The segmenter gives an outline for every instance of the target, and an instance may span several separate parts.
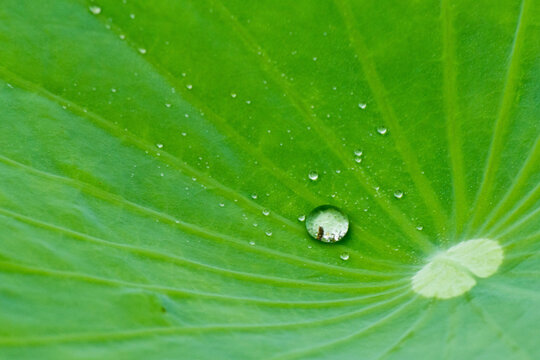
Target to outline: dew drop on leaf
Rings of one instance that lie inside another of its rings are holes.
[[[262,212],[262,213],[264,216],[268,216],[270,213],[271,212],[267,209],[264,209]]]
[[[336,242],[342,239],[347,234],[349,226],[349,221],[347,216],[337,207],[329,205],[322,205],[312,210],[306,219],[306,228],[309,234],[315,239],[325,242]]]
[[[302,222],[305,221],[306,218],[305,215],[301,215],[298,217],[298,221]]]
[[[349,257],[349,253],[345,252],[341,254],[340,257],[342,260],[346,261],[348,260],[350,256]]]
[[[359,103],[358,106],[359,108],[363,110],[364,109],[367,107],[367,104],[363,103]]]
[[[381,135],[386,135],[388,131],[386,127],[381,126],[377,128],[377,132]]]
[[[319,176],[317,172],[315,171],[311,171],[308,175],[309,179],[313,181],[316,181],[317,180]]]
[[[397,199],[401,199],[404,195],[405,194],[401,191],[400,190],[396,190],[394,193],[394,197]]]

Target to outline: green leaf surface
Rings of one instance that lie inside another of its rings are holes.
[[[0,359],[436,359],[540,359],[537,335],[540,330],[540,24],[540,1],[379,1],[95,0],[3,0],[0,11]],[[349,235],[334,245],[311,239],[299,218],[323,203],[340,207],[350,219]],[[421,284],[461,279],[471,289],[449,299],[427,298],[412,289],[412,278],[436,255],[434,268],[445,276],[422,275]],[[467,244],[483,245],[482,254],[491,251],[494,242],[460,243],[475,238],[491,239],[503,248],[502,264],[488,264]],[[309,180],[309,172],[318,172],[317,181]]]

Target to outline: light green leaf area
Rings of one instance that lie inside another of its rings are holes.
[[[0,15],[0,359],[539,359],[540,320],[540,1],[533,0],[495,2],[486,0],[382,1],[95,0],[3,0]],[[311,238],[299,218],[324,203],[340,208],[351,220],[348,235],[332,245]],[[411,279],[423,269],[420,286],[428,293],[415,292]]]

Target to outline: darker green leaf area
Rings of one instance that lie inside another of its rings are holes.
[[[495,2],[484,0],[401,1],[333,0],[308,1],[142,0],[3,0],[0,13],[0,358],[13,359],[477,359],[540,359],[537,337],[540,321],[540,28],[540,3],[536,0]],[[504,260],[497,273],[479,281],[467,294],[446,300],[430,300],[413,293],[410,280],[434,253],[475,237],[495,240],[504,248]],[[311,238],[299,218],[323,203],[339,207],[350,219],[349,234],[337,244],[325,244]],[[314,182],[307,175],[314,171],[319,175]]]

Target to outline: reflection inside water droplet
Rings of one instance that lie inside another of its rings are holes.
[[[342,239],[347,234],[349,226],[349,222],[348,218],[339,208],[329,205],[323,205],[316,208],[307,216],[306,223],[306,228],[309,234],[315,239],[325,242],[336,242]]]

